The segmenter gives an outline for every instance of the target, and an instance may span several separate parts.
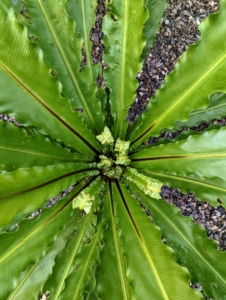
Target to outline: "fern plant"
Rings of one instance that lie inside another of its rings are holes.
[[[106,65],[103,73],[105,88],[96,86],[97,75],[101,73],[101,65],[93,63],[91,53],[93,47],[88,36],[95,21],[96,0],[0,0],[0,113],[8,115],[11,120],[17,120],[20,126],[15,126],[15,122],[1,121],[0,132],[0,299],[105,299],[203,299],[203,295],[190,287],[189,282],[200,282],[205,295],[214,299],[226,299],[226,253],[218,250],[217,243],[207,237],[205,229],[190,218],[182,216],[177,208],[162,201],[160,195],[163,184],[180,188],[182,192],[193,191],[198,199],[217,207],[219,199],[226,207],[226,165],[225,140],[226,128],[212,127],[200,134],[196,132],[185,132],[171,141],[162,139],[157,144],[148,145],[149,138],[157,136],[164,130],[176,131],[186,124],[193,126],[199,123],[224,116],[226,81],[226,0],[221,0],[220,12],[210,16],[200,26],[201,40],[181,57],[172,73],[166,77],[165,83],[151,100],[145,113],[129,128],[127,118],[128,110],[133,102],[138,84],[136,76],[149,49],[153,43],[167,1],[149,0],[107,0],[106,5],[108,10],[103,21],[104,42],[105,50],[103,59]],[[151,221],[140,207],[140,203],[151,211]],[[81,67],[82,47],[86,55],[86,65]],[[162,241],[163,236],[166,240],[166,246]]]

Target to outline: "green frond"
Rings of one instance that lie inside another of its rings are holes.
[[[219,204],[217,200],[220,198],[224,206],[226,205],[226,185],[225,181],[226,159],[226,155],[225,150],[226,144],[225,140],[226,128],[222,127],[223,128],[210,130],[200,134],[190,135],[187,139],[172,143],[163,144],[158,146],[152,146],[137,153],[131,155],[131,167],[144,170],[146,175],[152,176],[169,185],[170,186],[179,188],[185,193],[193,191],[199,199],[208,201],[211,205],[215,206]]]
[[[164,85],[158,91],[154,97],[150,99],[147,111],[138,119],[131,132],[130,137],[126,137],[131,141],[131,146],[134,148],[142,144],[143,141],[147,141],[152,136],[158,136],[161,131],[165,129],[173,129],[178,121],[187,121],[190,113],[194,110],[206,108],[209,104],[208,96],[215,91],[219,91],[226,92],[225,84],[226,76],[225,70],[226,66],[226,53],[225,55],[226,42],[225,38],[226,32],[225,14],[226,4],[226,0],[221,0],[221,8],[219,12],[210,16],[203,21],[199,27],[201,33],[201,37],[198,43],[190,46],[187,52],[183,54],[176,65],[174,70],[165,78]],[[201,122],[200,119],[195,122]]]
[[[201,226],[197,225],[190,217],[181,216],[178,208],[168,204],[164,201],[157,201],[154,199],[149,198],[133,186],[134,193],[138,196],[140,196],[140,202],[146,205],[151,211],[154,223],[161,228],[163,237],[166,239],[166,244],[174,249],[175,253],[175,258],[178,263],[189,269],[191,276],[191,281],[194,283],[198,282],[202,285],[205,296],[215,299],[223,299],[226,295],[225,285],[226,285],[225,263],[226,257],[226,253],[217,249],[217,243],[207,237],[205,229]]]

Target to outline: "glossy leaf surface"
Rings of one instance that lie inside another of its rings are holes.
[[[71,214],[71,198],[68,197],[64,200],[59,202],[55,207],[48,209],[44,209],[39,217],[30,220],[26,219],[21,222],[19,226],[19,230],[11,232],[3,233],[1,234],[0,239],[4,246],[0,248],[1,254],[0,263],[1,269],[5,272],[0,272],[0,276],[2,284],[0,290],[1,299],[7,299],[9,294],[17,285],[17,280],[20,273],[26,270],[29,266],[38,262],[44,255],[47,249],[54,241],[59,231],[64,228],[65,223]],[[14,261],[14,264],[11,264],[10,261]]]
[[[19,169],[13,172],[11,172],[0,174],[0,182],[1,180],[0,193],[1,208],[0,215],[0,228],[12,221],[13,216],[19,213],[29,213],[43,205],[43,202],[47,199],[54,198],[62,191],[66,189],[71,185],[76,184],[78,180],[87,175],[92,175],[92,169],[88,168],[85,169],[84,166],[77,164],[58,164],[58,165],[43,167],[36,167],[25,169]]]
[[[177,265],[174,260],[172,251],[162,243],[160,229],[152,225],[145,214],[141,209],[138,202],[132,197],[123,185],[116,184],[111,187],[107,206],[108,210],[106,214],[110,220],[110,226],[106,234],[107,240],[109,244],[108,250],[111,244],[111,251],[106,252],[105,263],[110,259],[113,270],[119,274],[114,276],[120,280],[116,283],[118,287],[116,292],[119,299],[131,299],[137,295],[143,300],[151,289],[152,299],[181,299],[182,291],[184,299],[201,299],[188,285],[189,276],[186,270]],[[113,292],[115,288],[114,282],[109,282],[110,274],[106,271],[103,265],[102,273],[104,278],[100,282],[100,289],[102,289],[103,299],[107,299],[107,295],[117,295]]]
[[[53,0],[49,1],[44,0],[25,0],[29,8],[27,14],[32,20],[29,25],[28,30],[29,38],[40,46],[44,53],[44,61],[52,70],[51,75],[59,78],[62,85],[62,93],[70,100],[73,110],[78,110],[82,118],[84,118],[89,128],[96,134],[100,132],[103,127],[103,118],[101,115],[100,105],[95,97],[95,94],[97,89],[94,83],[97,78],[92,78],[92,74],[89,67],[81,67],[82,55],[82,44],[85,43],[85,49],[89,47],[91,42],[88,42],[89,34],[90,29],[84,28],[81,33],[80,24],[81,23],[91,28],[91,22],[94,22],[94,12],[95,4],[93,6],[83,3],[83,7],[87,13],[80,13],[76,4],[76,10],[80,18],[80,23],[76,22],[76,32],[75,29],[75,24],[71,18],[65,14],[65,1],[57,2]],[[87,55],[88,65],[90,68],[90,56]],[[88,36],[83,34],[87,32]],[[89,24],[87,23],[88,18]]]
[[[71,297],[71,299],[82,299],[81,293],[85,292],[92,292],[95,286],[95,276],[94,278],[95,265],[99,260],[99,252],[102,248],[101,243],[101,235],[103,228],[101,221],[97,227],[98,219],[94,214],[95,210],[86,216],[79,217],[75,224],[74,229],[66,244],[65,248],[58,254],[56,258],[52,276],[46,281],[43,291],[50,290],[51,295],[53,295],[53,299],[66,299]],[[85,283],[90,281],[93,283],[87,284]]]
[[[140,169],[147,170],[147,174],[160,180],[173,187],[178,187],[184,192],[194,191],[196,196],[201,199],[207,201],[212,205],[218,205],[217,199],[220,198],[224,206],[226,205],[226,194],[225,175],[226,165],[225,138],[226,128],[222,128],[218,130],[211,130],[203,133],[190,136],[187,140],[181,141],[174,143],[164,144],[154,147],[150,147],[131,156],[132,161],[131,166]]]
[[[92,52],[92,43],[90,39],[90,34],[91,30],[94,25],[96,17],[95,13],[95,9],[97,9],[97,3],[95,0],[89,1],[91,0],[85,0],[79,1],[73,0],[69,0],[66,4],[67,11],[74,20],[76,24],[76,31],[82,36],[83,40],[83,47],[86,57],[86,61],[87,65],[91,68],[92,72],[92,81],[95,82],[97,78],[98,74],[101,74],[101,65],[99,64],[94,64],[91,54]],[[99,126],[104,124],[100,123]]]
[[[226,42],[225,38],[226,30],[225,15],[226,1],[222,0],[220,12],[212,15],[202,22],[198,29],[201,31],[201,39],[197,44],[190,46],[189,50],[180,58],[173,72],[166,77],[164,84],[150,101],[148,112],[144,114],[142,118],[136,124],[130,138],[131,143],[133,147],[137,146],[147,139],[151,136],[159,135],[160,131],[164,129],[169,129],[173,128],[177,120],[185,121],[189,118],[189,113],[196,109],[206,108],[209,104],[208,95],[214,91],[220,90],[225,92],[225,85],[226,75],[225,71],[226,65],[226,53],[225,55]]]
[[[226,97],[225,93],[219,92],[218,93],[214,93],[210,95],[209,96],[210,103],[208,107],[204,109],[197,110],[190,113],[188,122],[176,122],[176,127],[193,127],[193,126],[202,122],[205,123],[209,122],[214,119],[218,119],[220,120],[226,116]]]
[[[166,239],[166,244],[174,249],[176,254],[176,260],[183,266],[189,269],[192,277],[191,282],[198,282],[202,285],[205,295],[214,299],[222,299],[226,296],[225,291],[226,279],[224,263],[226,257],[226,253],[218,250],[217,247],[217,243],[206,236],[206,232],[203,227],[196,224],[192,218],[181,216],[177,208],[168,204],[164,201],[152,199],[149,198],[133,186],[133,189],[137,196],[141,196],[141,203],[145,204],[150,209],[155,224],[161,228],[163,235]],[[196,262],[194,269],[194,261]]]
[[[143,24],[149,16],[143,5],[143,1],[129,0],[122,1],[120,0],[114,0],[107,3],[109,11],[105,17],[103,23],[103,30],[105,35],[104,40],[105,47],[104,60],[109,67],[104,72],[105,83],[111,92],[110,101],[112,114],[115,121],[113,128],[113,135],[115,138],[119,137],[124,140],[129,122],[126,119],[130,105],[131,105],[135,98],[135,94],[134,92],[138,86],[138,83],[135,78],[141,67],[141,61],[140,56],[145,43],[145,39],[142,33],[143,29]]]
[[[27,31],[16,21],[13,10],[4,3],[8,2],[5,0],[1,2],[0,19],[1,36],[0,43],[0,48],[5,50],[0,52],[0,86],[3,91],[0,97],[1,111],[9,114],[25,125],[30,125],[35,126],[45,134],[52,134],[53,138],[60,140],[82,152],[84,150],[91,155],[97,151],[98,145],[95,139],[83,124],[78,112],[73,112],[68,100],[60,96],[61,86],[60,82],[55,77],[51,76],[50,71],[42,61],[43,55],[42,51],[34,44],[30,43],[27,37]],[[35,111],[35,117],[31,118]],[[88,140],[83,140],[85,136]],[[26,106],[26,111],[23,110]]]
[[[42,283],[51,275],[53,266],[54,266],[57,253],[61,251],[65,246],[68,239],[70,239],[73,234],[77,224],[76,219],[80,216],[80,212],[77,210],[68,220],[65,224],[65,228],[57,235],[56,241],[54,241],[53,245],[48,248],[43,258],[33,265],[31,265],[28,269],[21,273],[18,280],[18,284],[14,290],[13,290],[8,299],[19,300],[26,296],[30,300],[36,300],[40,296],[41,292],[44,288]],[[42,274],[42,276],[39,275]]]
[[[0,171],[12,171],[19,168],[26,168],[34,166],[44,166],[51,165],[57,163],[64,163],[72,162],[81,161],[88,162],[93,160],[77,153],[71,153],[68,148],[64,149],[58,144],[53,145],[48,138],[36,132],[34,132],[29,136],[24,128],[19,128],[9,122],[5,122],[0,125],[1,146],[0,144]]]

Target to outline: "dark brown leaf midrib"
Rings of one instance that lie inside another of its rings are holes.
[[[26,86],[8,69],[5,65],[0,62],[0,64],[5,71],[21,86],[35,99],[44,107],[49,111],[51,115],[52,115],[59,121],[75,135],[86,145],[91,149],[94,153],[99,154],[99,151],[95,148],[84,138],[74,129],[65,121],[62,119],[52,110],[45,104]]]
[[[117,180],[116,183],[116,185],[118,190],[123,203],[126,210],[131,221],[136,232],[138,236],[141,241],[142,242],[143,242],[138,228],[137,227],[135,222],[130,211],[125,199],[123,193],[119,184]]]
[[[48,185],[58,181],[60,180],[71,176],[77,174],[84,172],[96,170],[93,168],[85,168],[87,169],[83,169],[71,172],[60,176],[38,185],[30,188],[7,195],[3,196],[0,197],[0,200],[4,200],[10,198],[23,194],[30,192]]]
[[[148,158],[150,157],[143,158],[131,159],[131,162],[135,162],[148,161],[157,160],[172,159],[189,158],[189,156],[160,156],[158,157],[152,157]]]
[[[71,202],[72,202],[75,197],[83,190],[87,187],[88,187],[89,184],[96,179],[96,177],[92,180],[90,180],[84,184],[82,184],[81,188],[74,194],[73,194],[70,198],[63,206],[59,208],[57,212],[56,212],[47,219],[49,220],[47,220],[43,223],[44,227],[46,225],[57,215]]]
[[[219,154],[221,153],[206,154],[208,155],[202,154],[200,152],[200,155],[194,154],[196,155],[179,155],[165,156],[153,157],[149,157],[137,158],[131,159],[131,162],[135,162],[150,161],[158,160],[173,159],[210,159],[215,158],[213,159],[222,158],[226,158],[226,154],[225,153]]]
[[[155,123],[153,124],[139,136],[134,140],[132,141],[130,145],[132,146],[132,145],[144,137],[156,124]]]

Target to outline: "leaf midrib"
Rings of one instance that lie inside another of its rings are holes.
[[[31,96],[40,104],[53,116],[62,124],[76,136],[88,147],[94,152],[94,153],[99,154],[98,150],[87,140],[77,131],[62,118],[50,107],[42,101],[37,94],[30,90],[28,86],[27,86],[7,67],[2,63],[4,62],[0,62],[0,65],[11,78],[16,81],[17,85],[18,84]]]
[[[130,160],[133,162],[138,162],[147,161],[171,159],[193,159],[214,158],[226,158],[226,153],[222,153],[206,154],[207,155],[203,154],[199,155],[197,153],[193,154],[189,153],[184,154],[186,155],[177,155],[163,156],[149,157],[135,158]]]
[[[62,279],[60,283],[58,283],[58,285],[54,295],[54,299],[58,299],[58,297],[63,290],[64,285],[65,283],[65,279],[67,278],[74,260],[75,257],[77,253],[83,237],[84,233],[86,230],[86,226],[83,225],[82,228],[81,233],[80,231],[79,237],[76,241],[74,248],[72,252],[69,260],[67,265],[64,269],[63,276],[62,274]],[[90,218],[91,214],[88,215],[88,221]],[[86,223],[88,222],[86,219]]]
[[[222,57],[215,60],[215,61],[209,69],[205,72],[203,76],[199,76],[201,77],[196,81],[197,82],[191,86],[188,90],[184,92],[178,101],[175,101],[175,104],[171,106],[167,109],[153,122],[149,128],[145,130],[145,135],[147,135],[152,129],[156,127],[156,124],[158,127],[160,123],[166,119],[167,119],[167,115],[168,115],[174,110],[176,106],[180,105],[184,100],[185,98],[190,96],[199,86],[200,84],[204,82],[209,75],[223,62],[221,61],[224,61],[226,57],[226,52]],[[142,134],[138,136],[138,137],[131,141],[131,144],[133,144],[138,141],[143,137],[143,134]]]
[[[182,181],[189,182],[194,184],[194,182],[198,185],[203,186],[208,188],[212,188],[219,191],[226,193],[226,188],[221,187],[208,183],[202,182],[198,180],[190,178],[180,176],[176,175],[169,174],[163,173],[152,171],[147,170],[147,174],[152,174],[163,177],[175,179],[175,178],[180,180]]]
[[[10,194],[6,195],[0,196],[0,200],[4,200],[10,198],[12,198],[18,195],[21,195],[27,193],[31,191],[38,190],[38,189],[53,183],[71,176],[81,173],[89,171],[94,171],[94,169],[92,168],[85,168],[87,169],[82,169],[74,171],[68,173],[68,172],[64,174],[49,180],[32,187],[26,189],[20,190]]]
[[[55,155],[47,154],[48,153],[43,153],[32,150],[28,150],[23,148],[24,149],[19,149],[11,147],[6,147],[0,146],[0,150],[3,150],[16,152],[25,153],[31,155],[37,156],[44,157],[55,160],[65,161],[72,162],[76,162],[77,160],[72,158],[68,158]]]
[[[214,106],[209,107],[204,109],[199,109],[201,110],[194,111],[190,113],[189,117],[191,117],[195,115],[204,114],[206,114],[206,112],[210,111],[226,106],[226,103],[224,103]]]
[[[79,282],[76,286],[76,289],[74,293],[73,298],[75,300],[79,299],[80,293],[80,288],[83,283],[84,285],[84,278],[86,274],[87,270],[89,266],[90,260],[95,249],[99,238],[102,231],[101,230],[102,228],[100,224],[99,227],[95,235],[92,246],[89,252],[89,254],[85,263],[83,267],[81,276]]]
[[[27,280],[33,271],[39,263],[41,261],[36,262],[34,265],[33,265],[29,271],[23,279],[18,285],[14,291],[13,292],[7,299],[8,300],[13,300],[14,296],[16,296],[16,293],[18,296],[18,291],[20,290],[23,285]]]
[[[128,31],[127,29],[128,27],[128,8],[129,4],[128,0],[124,0],[124,18],[122,34],[123,38],[122,39],[122,56],[120,70],[121,74],[120,83],[120,97],[118,115],[118,124],[116,132],[116,136],[117,138],[120,134],[122,129],[123,116],[124,106],[125,90],[124,88],[125,82],[125,71],[126,51],[126,47]]]
[[[171,221],[167,216],[160,211],[152,201],[152,204],[161,216],[168,221],[168,222],[174,229],[185,241],[191,249],[207,266],[213,273],[218,278],[219,278],[224,285],[225,287],[226,285],[226,281],[222,278],[218,272],[215,272],[215,271],[205,258],[201,255],[199,251],[196,251],[196,250],[190,242],[186,238]]]
[[[117,186],[119,190],[119,193],[122,198],[124,206],[126,213],[129,209],[128,217],[131,223],[132,228],[134,229],[135,235],[136,237],[137,235],[137,241],[138,241],[143,252],[149,263],[150,268],[153,272],[155,278],[160,290],[161,290],[162,294],[162,295],[166,300],[170,300],[168,296],[164,286],[157,270],[155,267],[155,265],[150,256],[146,246],[145,242],[143,241],[142,234],[137,227],[135,229],[135,222],[132,218],[132,215],[127,204],[120,186],[118,184]]]
[[[167,115],[174,110],[175,107],[181,104],[185,98],[190,96],[200,85],[200,84],[204,82],[207,77],[215,70],[217,69],[220,64],[224,61],[226,57],[226,52],[221,58],[217,59],[215,63],[213,63],[211,67],[205,72],[203,76],[199,76],[201,77],[196,81],[196,83],[192,85],[192,87],[183,93],[180,100],[179,100],[173,105],[166,110],[164,112],[160,117],[156,119],[155,124],[159,124],[163,119],[165,120]]]
[[[144,243],[143,239],[141,239],[142,243],[140,243],[143,250],[144,255],[145,255],[148,260],[150,266],[153,271],[154,274],[154,278],[155,276],[157,283],[158,281],[158,286],[159,286],[161,291],[164,298],[164,299],[169,300],[170,300],[168,296],[164,286],[163,287],[162,280],[160,278],[159,274],[152,259],[151,260],[151,256],[150,256],[145,243]]]
[[[47,222],[51,222],[52,219],[53,221],[53,217],[62,211],[64,207],[66,207],[68,203],[72,201],[72,199],[69,199],[66,204],[64,203],[61,204],[61,205],[56,212],[54,211],[49,215],[47,215],[37,227],[33,230],[25,237],[20,237],[20,241],[10,249],[8,249],[6,253],[1,256],[0,257],[0,264],[6,260],[30,239],[34,236],[41,230],[43,229]],[[10,233],[9,233],[8,234],[12,234]],[[4,233],[6,234],[8,233]]]
[[[87,104],[80,87],[76,78],[74,75],[73,71],[70,66],[70,64],[68,60],[66,55],[65,55],[62,46],[61,48],[61,44],[58,39],[53,27],[52,26],[49,20],[47,11],[43,5],[40,0],[38,0],[38,3],[39,5],[45,20],[47,24],[54,41],[55,41],[57,48],[61,56],[65,66],[71,79],[71,81],[73,84],[81,102],[88,117],[92,125],[95,129],[98,132],[96,124],[92,116],[92,114]]]
[[[125,270],[123,266],[123,260],[120,249],[119,243],[119,239],[118,235],[116,231],[117,225],[116,226],[114,215],[113,217],[114,211],[114,206],[112,194],[110,195],[111,199],[111,207],[112,213],[110,212],[112,227],[113,236],[115,248],[116,255],[117,259],[117,263],[119,272],[119,275],[121,279],[120,281],[123,295],[125,297],[122,299],[126,299],[130,300],[130,299],[127,288],[126,287],[126,283],[125,279],[126,275],[125,274]],[[111,191],[112,191],[111,187],[110,190]]]
[[[57,210],[53,210],[49,215],[46,215],[46,216],[36,228],[36,229],[31,231],[26,237],[20,237],[21,241],[15,245],[14,246],[11,250],[7,250],[7,252],[3,253],[4,254],[0,256],[0,264],[3,262],[16,251],[27,241],[39,231],[43,229],[43,227],[47,225],[47,223],[48,223],[55,219],[53,218],[56,216],[60,213],[72,202],[73,198],[77,195],[85,188],[89,185],[90,181],[87,181],[89,182],[79,184],[80,188],[75,191],[69,199],[65,202],[59,202],[59,206]],[[10,234],[12,233],[7,233]]]

